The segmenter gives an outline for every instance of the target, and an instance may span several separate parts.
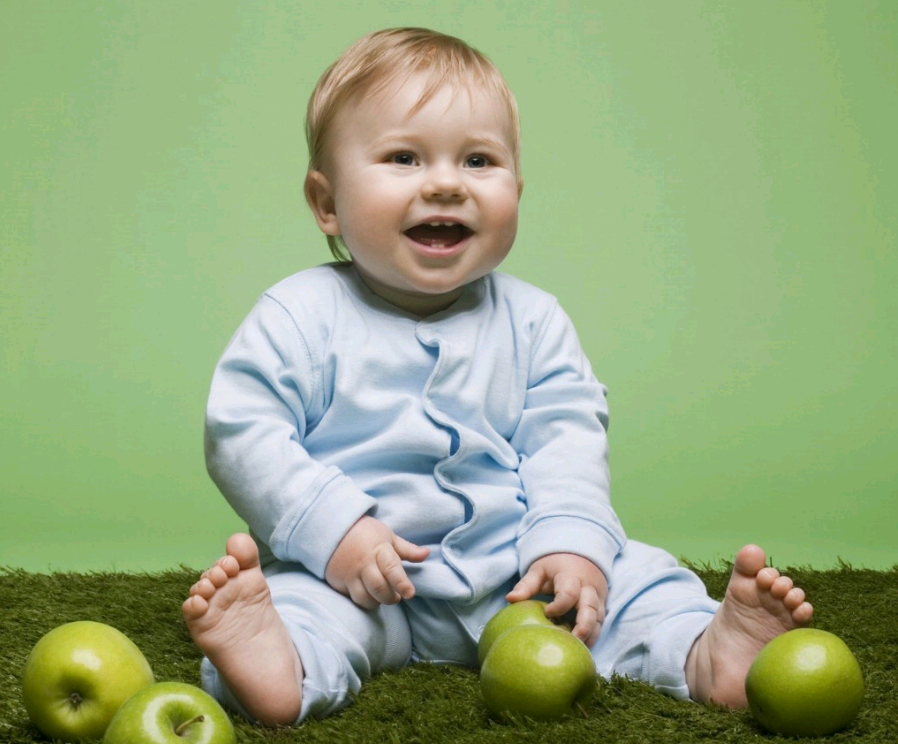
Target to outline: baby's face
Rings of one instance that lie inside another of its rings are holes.
[[[313,204],[320,225],[328,234],[341,234],[361,276],[374,293],[403,309],[422,316],[442,310],[457,299],[465,285],[495,269],[508,254],[516,234],[519,196],[511,117],[503,102],[476,88],[458,90],[446,85],[415,111],[427,79],[415,75],[401,87],[347,105],[339,114],[330,137],[330,154],[321,179],[332,201],[330,218],[323,220]]]

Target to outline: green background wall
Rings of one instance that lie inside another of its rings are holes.
[[[468,2],[163,0],[3,0],[0,4],[0,202],[2,353],[0,472],[0,564],[35,570],[153,570],[185,564],[199,568],[217,556],[236,521],[205,474],[201,445],[204,402],[211,371],[231,333],[262,290],[289,273],[328,260],[327,249],[302,201],[304,104],[319,73],[357,36],[387,25],[427,25],[463,37],[495,59],[517,93],[523,118],[525,190],[518,244],[503,268],[556,293],[575,321],[598,376],[610,387],[613,499],[630,535],[695,560],[727,558],[747,540],[762,543],[779,564],[890,566],[898,563],[898,398],[896,394],[898,247],[898,61],[894,2],[791,0]]]

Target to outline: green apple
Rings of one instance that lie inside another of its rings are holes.
[[[102,744],[235,744],[237,735],[229,718],[218,702],[205,692],[195,686],[179,682],[160,682],[139,690],[123,704],[107,728]]]
[[[550,626],[559,625],[570,630],[570,625],[564,622],[549,618],[545,614],[546,602],[538,600],[525,600],[508,605],[494,615],[485,626],[478,643],[478,661],[482,665],[490,648],[496,639],[507,630],[523,625],[535,625]]]
[[[556,720],[573,713],[585,714],[585,709],[591,700],[597,685],[597,678],[594,660],[585,644],[567,630],[550,625],[532,624],[512,628],[501,634],[493,643],[481,667],[480,676],[481,689],[487,709],[494,715],[504,717],[511,715],[524,716],[540,721]]]
[[[837,635],[821,630],[805,628],[790,631],[771,640],[759,653],[748,672],[745,687],[751,713],[760,724],[770,732],[788,736],[825,736],[844,728],[855,718],[860,709],[864,692],[863,676],[857,660],[845,643]]]
[[[134,643],[120,631],[106,624],[90,621],[76,621],[56,627],[41,638],[31,650],[23,668],[22,689],[25,708],[30,719],[47,737],[68,741],[101,737],[110,721],[122,703],[136,691],[154,682],[153,673],[145,657]]]

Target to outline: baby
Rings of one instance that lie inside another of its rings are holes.
[[[768,566],[762,549],[749,545],[739,550],[724,601],[711,600],[699,579],[662,550],[626,538],[609,500],[606,391],[591,371],[570,321],[551,295],[495,270],[514,244],[521,186],[517,105],[502,76],[484,56],[456,38],[423,29],[390,29],[361,38],[320,78],[308,106],[307,133],[311,155],[305,196],[338,261],[289,276],[264,294],[232,338],[214,373],[207,410],[206,451],[209,474],[252,533],[231,536],[224,555],[192,587],[182,613],[203,654],[202,684],[217,699],[263,725],[289,725],[342,708],[372,674],[419,660],[477,666],[477,641],[487,620],[506,604],[539,595],[550,597],[546,615],[574,617],[573,632],[589,646],[599,675],[626,674],[677,697],[744,707],[744,677],[759,648],[778,634],[809,622],[813,611],[802,590]]]

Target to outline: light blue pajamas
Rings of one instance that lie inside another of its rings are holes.
[[[371,294],[351,266],[327,265],[293,275],[264,294],[232,338],[214,373],[207,410],[206,451],[209,473],[260,544],[274,601],[297,647],[305,673],[302,717],[326,714],[346,704],[365,678],[384,668],[418,659],[476,665],[476,641],[485,622],[505,604],[504,595],[535,559],[556,552],[576,553],[593,561],[609,579],[607,617],[593,653],[599,674],[621,673],[644,680],[672,694],[688,697],[683,671],[686,654],[717,608],[698,579],[661,550],[627,540],[609,501],[606,391],[593,375],[570,321],[552,296],[509,276],[495,272],[471,284],[448,310],[419,320]],[[413,600],[365,612],[323,581],[326,564],[345,532],[365,513],[385,522],[399,535],[432,551],[425,563],[405,565],[418,594]],[[236,706],[209,663],[204,662],[204,686],[220,699]]]

